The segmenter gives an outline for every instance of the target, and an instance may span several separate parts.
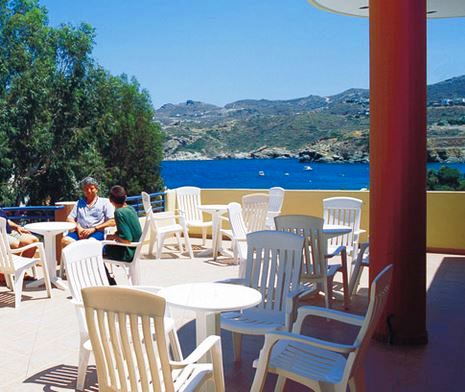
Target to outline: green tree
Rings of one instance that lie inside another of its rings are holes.
[[[159,170],[162,138],[160,130],[154,119],[154,112],[147,92],[141,89],[135,80],[128,81],[126,76],[114,77],[95,63],[91,55],[95,36],[93,28],[87,24],[77,26],[65,25],[55,28],[48,26],[47,11],[35,0],[0,0],[0,202],[17,204],[21,202],[36,204],[76,198],[79,193],[78,180],[87,175],[93,175],[101,180],[104,189],[115,183],[125,185],[130,193],[137,193],[143,190],[158,190],[162,185]]]
[[[457,169],[443,166],[438,170],[428,170],[427,177],[427,190],[450,191],[465,191],[465,176]]]

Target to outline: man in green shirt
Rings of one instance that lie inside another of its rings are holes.
[[[130,206],[126,203],[127,195],[125,190],[122,186],[116,185],[111,188],[109,198],[110,202],[115,208],[114,218],[115,218],[117,230],[115,234],[111,235],[107,235],[106,239],[124,243],[136,242],[139,241],[142,234],[142,231],[137,214],[133,207]],[[106,245],[104,249],[105,258],[129,262],[133,260],[135,249],[136,248],[111,245]]]

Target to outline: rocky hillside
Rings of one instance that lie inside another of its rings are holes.
[[[157,116],[166,135],[165,152],[165,159],[211,159],[234,158],[281,158],[296,157],[303,161],[334,162],[368,162],[369,91],[365,89],[350,89],[334,96],[322,97],[311,95],[307,97],[288,100],[240,100],[221,107],[205,103],[189,100],[180,104],[165,104],[157,110]],[[450,162],[465,161],[465,75],[428,86],[428,160],[435,162]]]

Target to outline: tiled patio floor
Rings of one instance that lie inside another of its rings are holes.
[[[373,342],[365,359],[366,387],[367,391],[465,391],[465,257],[430,254],[428,258],[428,320],[429,344],[421,347],[395,347]],[[0,391],[74,391],[77,367],[79,334],[73,306],[68,299],[70,292],[53,289],[53,299],[46,299],[44,290],[24,290],[22,306],[17,310],[12,308],[14,297],[5,287],[0,287]],[[185,282],[198,282],[213,281],[237,276],[238,267],[220,263],[213,264],[204,259],[179,258],[173,254],[173,258],[160,260],[146,259],[143,264],[144,284],[164,286]],[[239,365],[232,363],[232,348],[230,334],[225,332],[222,336],[227,391],[248,391],[255,373],[251,365],[257,356],[263,340],[255,337],[245,337],[243,344],[243,359]],[[174,310],[173,315],[180,327],[179,332],[184,353],[191,352],[195,343],[195,327],[192,313]],[[353,335],[353,331],[340,329],[325,320],[323,324],[312,321],[306,328],[318,334],[341,336],[343,340]],[[363,314],[366,304],[366,276],[364,276],[359,294],[355,298],[352,311]],[[88,371],[86,391],[98,391],[95,369],[92,365]],[[293,391],[306,390],[294,384],[287,383],[286,390]],[[270,378],[265,390],[272,390],[274,384]],[[311,301],[315,304],[323,304],[323,299],[318,297]],[[118,273],[117,278],[120,283],[126,283],[124,276]]]

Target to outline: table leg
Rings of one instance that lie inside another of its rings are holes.
[[[67,287],[61,279],[57,277],[56,270],[57,266],[56,253],[56,233],[50,233],[44,235],[44,247],[47,267],[49,274],[51,284],[60,289],[64,291]],[[36,287],[44,284],[43,278],[26,285],[29,287]]]
[[[219,233],[219,218],[220,216],[218,211],[215,211],[212,215],[212,239],[213,259],[216,261],[218,253],[219,243],[218,245]]]
[[[197,311],[196,314],[196,340],[197,346],[204,341],[207,337],[211,335],[215,335],[220,336],[220,313],[213,313]],[[207,383],[202,389],[202,391],[209,392],[214,392],[214,387],[211,383]],[[212,360],[211,355],[208,354],[202,358],[200,362],[206,362],[211,363]]]

